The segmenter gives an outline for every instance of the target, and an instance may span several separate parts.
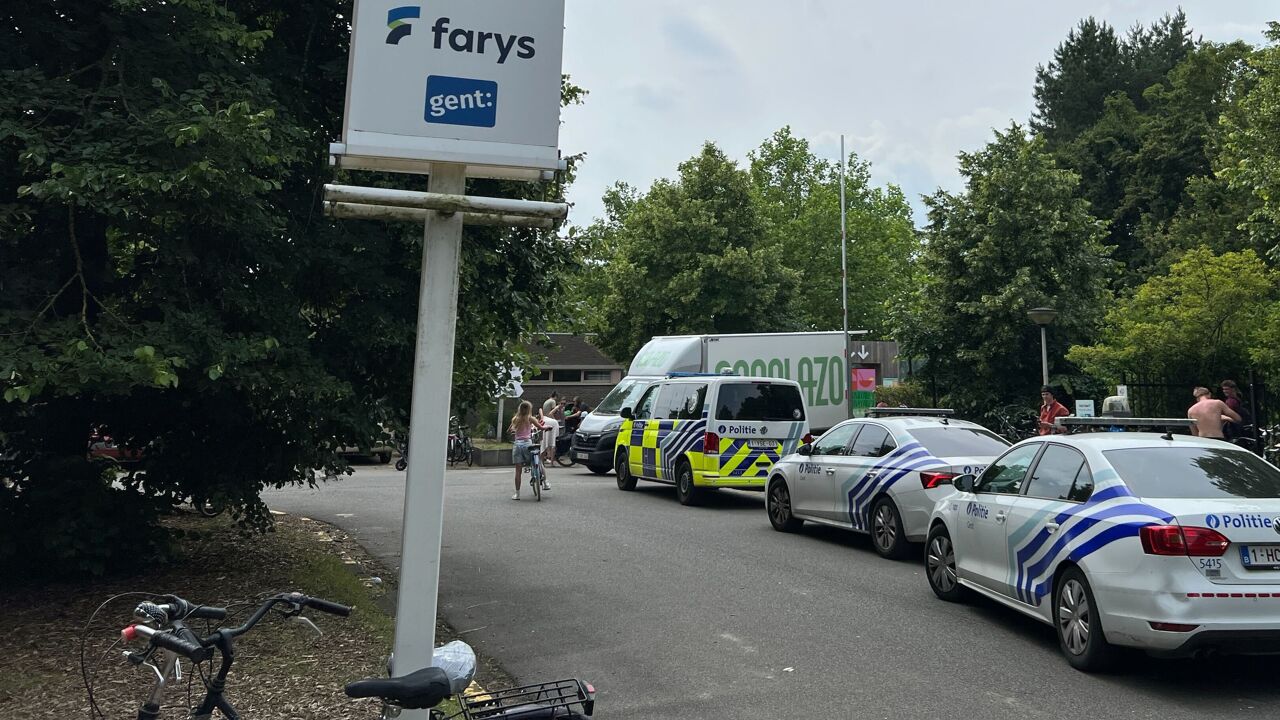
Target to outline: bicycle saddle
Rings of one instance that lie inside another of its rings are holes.
[[[379,697],[394,705],[408,709],[424,709],[433,707],[452,694],[450,681],[445,671],[437,667],[427,667],[404,676],[392,678],[367,679],[353,682],[345,685],[345,691],[348,696],[354,698]]]

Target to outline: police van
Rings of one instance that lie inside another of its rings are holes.
[[[674,373],[651,384],[633,405],[621,408],[622,424],[618,433],[614,461],[619,490],[633,491],[639,479],[674,484],[680,503],[694,505],[708,488],[763,490],[774,463],[812,439],[800,387],[796,381],[764,377],[744,377],[730,374]]]

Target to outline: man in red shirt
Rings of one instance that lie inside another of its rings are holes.
[[[1065,429],[1058,428],[1053,424],[1056,418],[1071,415],[1066,407],[1059,403],[1054,395],[1051,386],[1042,386],[1041,394],[1042,404],[1039,415],[1039,435],[1045,435],[1064,432]]]

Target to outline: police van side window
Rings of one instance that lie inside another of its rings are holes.
[[[1031,497],[1055,500],[1071,500],[1074,484],[1085,464],[1085,457],[1076,450],[1062,445],[1050,444],[1038,460],[1023,493]]]
[[[651,418],[658,393],[661,388],[661,385],[655,385],[648,390],[637,404],[634,414],[634,418],[638,420]]]
[[[656,416],[662,419],[701,419],[703,407],[707,391],[707,384],[682,384],[669,386],[663,400],[661,410]]]

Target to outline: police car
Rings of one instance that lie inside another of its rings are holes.
[[[960,474],[981,472],[993,458],[1005,451],[1010,444],[980,425],[950,418],[951,410],[904,408],[874,408],[866,419],[855,419],[836,425],[816,441],[775,465],[766,496],[766,508],[773,528],[786,532],[797,531],[806,520],[872,534],[873,548],[884,557],[901,558],[908,552],[910,542],[923,542],[928,531],[930,514],[938,500],[952,493],[951,480]]]
[[[937,597],[955,602],[974,592],[1056,627],[1061,651],[1073,667],[1087,671],[1104,669],[1115,661],[1119,645],[1167,656],[1186,656],[1207,652],[1280,653],[1280,470],[1242,448],[1217,440],[1167,433],[1148,432],[1096,432],[1038,437],[1015,445],[982,472],[955,478],[956,494],[939,503],[933,514],[925,552],[926,577]],[[1187,420],[1125,419],[1125,425],[1187,426]],[[1063,426],[1115,423],[1104,419],[1059,419]]]
[[[633,491],[639,479],[675,484],[678,500],[685,505],[697,504],[706,488],[763,489],[770,470],[779,458],[811,439],[799,385],[795,381],[762,377],[745,377],[729,374],[674,373],[648,387],[634,407],[622,407],[614,461],[619,490]]]

